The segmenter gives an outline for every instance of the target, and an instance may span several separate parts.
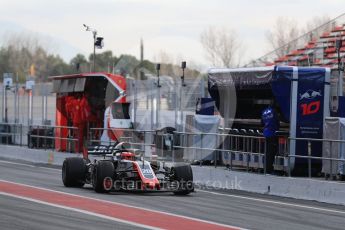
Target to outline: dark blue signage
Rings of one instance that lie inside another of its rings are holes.
[[[309,70],[298,69],[298,84],[297,109],[296,138],[305,138],[322,139],[323,135],[324,104],[325,74],[324,68],[321,72],[320,69],[307,69]],[[318,141],[314,141],[310,142],[310,147],[308,147],[308,141],[296,141],[296,155],[308,155],[308,151],[310,151],[311,155],[319,157],[322,156],[322,142]],[[296,163],[306,163],[307,159],[296,159]],[[311,163],[322,163],[319,161],[314,161]]]
[[[305,68],[301,67],[297,68],[289,67],[276,67],[276,71],[274,72],[272,84],[272,91],[276,100],[278,103],[284,119],[285,120],[290,123],[291,137],[304,138],[322,139],[323,135],[323,130],[325,91],[326,68]],[[312,141],[309,146],[307,141],[298,140],[295,145],[289,146],[294,148],[290,150],[290,153],[297,155],[307,155],[310,150],[311,155],[318,157],[322,155],[322,142],[318,141]],[[297,164],[306,164],[308,160],[300,158],[290,159]],[[315,160],[311,162],[321,165],[321,162]],[[293,85],[297,86],[297,90],[292,89]],[[292,95],[295,91],[298,95]],[[297,71],[295,74],[293,70]],[[294,120],[295,124],[291,121]],[[315,168],[315,165],[311,167]]]

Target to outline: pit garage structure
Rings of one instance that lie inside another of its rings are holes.
[[[215,101],[216,106],[221,115],[224,119],[224,127],[229,129],[233,128],[240,129],[261,129],[262,125],[260,120],[262,111],[272,103],[276,105],[281,125],[281,131],[286,132],[289,138],[289,156],[299,155],[306,156],[310,154],[317,157],[322,157],[322,142],[308,142],[298,138],[322,139],[323,135],[323,128],[325,117],[329,116],[330,112],[329,108],[330,104],[330,69],[321,67],[269,66],[271,67],[262,67],[231,69],[210,69],[208,73],[208,89],[211,96]],[[293,170],[306,170],[307,159],[290,157],[284,159],[284,167]],[[315,173],[320,172],[322,165],[321,160],[312,160],[312,167]]]
[[[51,77],[53,81],[53,92],[56,93],[56,127],[60,127],[55,130],[55,136],[60,138],[55,138],[55,149],[58,151],[66,151],[68,138],[74,138],[78,141],[72,145],[75,147],[74,152],[87,152],[87,148],[86,143],[88,138],[88,130],[91,128],[104,128],[106,133],[96,133],[92,139],[99,139],[105,135],[109,139],[113,140],[121,136],[121,130],[108,130],[112,128],[129,128],[130,124],[129,113],[129,103],[126,103],[126,80],[123,76],[107,73],[99,72],[101,73],[84,73]],[[77,128],[71,130],[70,127]]]

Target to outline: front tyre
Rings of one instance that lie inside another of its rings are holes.
[[[85,178],[87,170],[87,167],[83,158],[73,157],[69,158],[66,158],[63,163],[62,170],[62,179],[64,186],[69,187],[83,187],[85,183]]]
[[[113,185],[113,181],[114,173],[115,171],[113,162],[104,160],[100,160],[102,161],[97,161],[97,162],[94,167],[93,176],[93,187],[96,192],[101,193],[105,193],[110,192],[111,189]]]
[[[171,168],[171,177],[172,181],[175,181],[178,186],[174,192],[175,195],[186,195],[194,191],[193,176],[192,169],[190,165],[184,164],[179,164]]]

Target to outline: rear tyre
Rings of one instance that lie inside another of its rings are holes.
[[[172,180],[173,181],[177,182],[177,187],[175,191],[174,192],[175,195],[186,195],[194,191],[193,176],[192,169],[190,165],[181,164],[179,165],[175,165],[175,166],[171,168]]]
[[[63,163],[62,170],[62,178],[63,184],[67,187],[83,187],[85,183],[85,178],[87,170],[87,167],[83,158],[73,157],[71,158],[66,158]]]
[[[113,184],[114,170],[115,172],[113,162],[104,160],[101,160],[96,163],[94,167],[93,176],[93,186],[94,190],[98,193],[105,193],[110,192],[111,189],[109,183],[111,183],[111,188],[112,186]]]

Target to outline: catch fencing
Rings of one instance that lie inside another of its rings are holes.
[[[5,123],[13,123],[29,125],[39,125],[41,124],[50,125],[55,123],[56,97],[55,93],[51,93],[52,89],[52,83],[37,83],[32,90],[25,90],[25,87],[23,85],[17,84],[13,87],[9,89],[3,88],[5,87],[0,87],[1,106],[1,121]]]
[[[205,83],[203,78],[186,79],[183,87],[177,79],[177,77],[161,76],[159,84],[157,78],[152,77],[147,80],[143,80],[127,79],[127,101],[131,103],[131,115],[135,129],[144,130],[154,130],[166,127],[174,127],[178,130],[182,130],[183,122],[187,114],[191,114],[195,111],[198,98],[205,96]]]
[[[61,126],[39,125],[29,125],[31,126],[15,123],[0,123],[0,142],[1,144],[22,146],[26,146],[30,148],[43,149],[54,149],[65,152],[75,152],[76,146],[79,145],[79,138],[77,137],[78,131],[78,127]],[[67,133],[67,137],[64,137],[60,134]]]
[[[89,128],[87,146],[108,146],[114,145],[118,142],[112,141],[101,141],[100,137],[103,132],[116,131],[122,131],[122,134],[118,141],[130,143],[131,147],[141,153],[145,159],[157,159],[167,162],[187,162],[192,164],[201,166],[205,165],[217,167],[221,166],[225,166],[231,170],[243,170],[249,172],[266,173],[265,163],[266,141],[262,134],[259,130],[220,129],[220,133],[191,133],[168,130],[138,130],[130,129],[116,130],[97,128]],[[344,177],[345,173],[345,155],[334,154],[333,148],[341,149],[345,147],[345,140],[294,138],[290,138],[284,133],[278,133],[278,151],[275,158],[274,169],[284,173],[291,177],[292,159],[307,159],[307,176],[312,177],[313,162],[318,161],[322,162],[322,173],[326,179],[337,179],[336,176]],[[30,148],[45,149],[55,149],[60,148],[60,151],[75,152],[76,146],[79,145],[78,131],[78,127],[39,125],[28,126],[14,123],[0,123],[0,144],[26,146]],[[303,154],[296,155],[289,152],[290,141],[299,141],[308,142],[308,152]],[[312,142],[322,142],[324,147],[330,154],[326,156],[313,156],[310,147]],[[216,141],[216,148],[210,148],[203,146],[207,136],[212,136]],[[56,135],[63,132],[68,132],[67,137]],[[58,142],[59,147],[55,146]]]

